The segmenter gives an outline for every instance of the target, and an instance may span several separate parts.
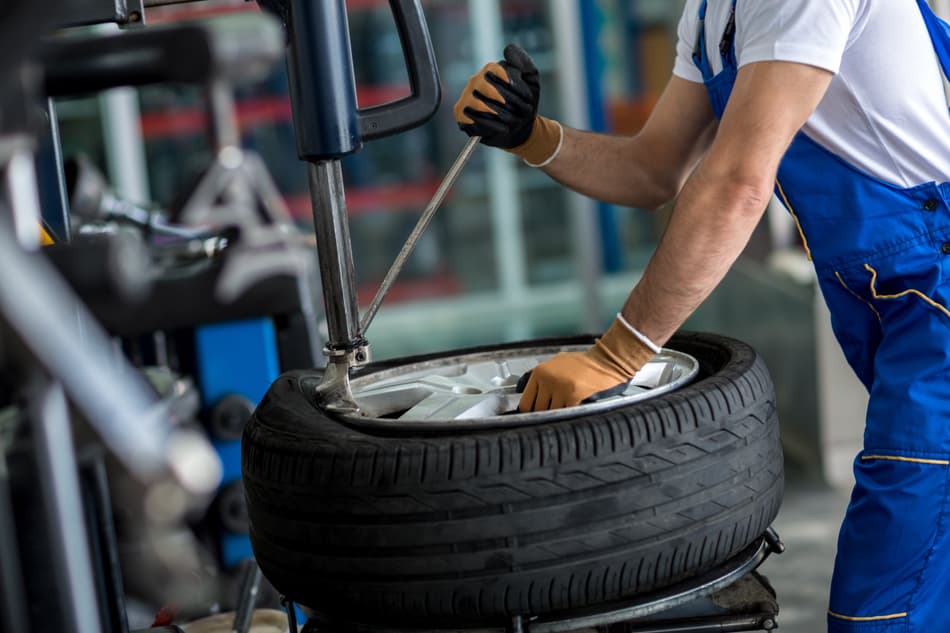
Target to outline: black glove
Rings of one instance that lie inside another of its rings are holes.
[[[531,58],[520,46],[510,44],[504,49],[504,61],[488,64],[470,79],[454,108],[456,119],[461,130],[470,136],[481,136],[483,144],[504,149],[512,149],[524,145],[531,136],[537,116],[540,93],[539,73]]]

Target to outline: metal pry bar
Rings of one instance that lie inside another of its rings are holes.
[[[372,322],[382,303],[428,225],[439,208],[465,165],[471,157],[482,137],[473,136],[466,143],[438,187],[434,195],[425,208],[419,220],[386,275],[372,302],[364,315],[360,324],[360,331],[364,336],[369,326]]]

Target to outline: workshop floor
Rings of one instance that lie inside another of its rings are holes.
[[[764,564],[761,570],[775,586],[780,607],[779,621],[781,633],[819,633],[826,630],[826,614],[828,594],[834,559],[838,529],[845,512],[849,496],[847,491],[833,489],[791,469],[786,472],[785,500],[775,526],[786,545],[786,552],[780,556],[774,556]]]

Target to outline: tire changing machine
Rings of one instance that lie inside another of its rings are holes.
[[[437,110],[441,97],[438,71],[420,0],[389,0],[401,41],[412,93],[400,101],[362,110],[357,105],[345,0],[265,0],[262,4],[280,14],[288,31],[288,70],[298,155],[307,162],[320,269],[329,333],[325,353],[329,360],[319,392],[332,409],[350,412],[357,410],[349,385],[349,370],[369,362],[369,344],[364,334],[391,283],[422,230],[476,144],[469,141],[397,259],[373,303],[361,322],[355,293],[354,269],[340,159],[360,150],[364,142],[400,133],[425,123]],[[495,628],[458,629],[469,632],[558,633],[595,629],[620,633],[643,633],[767,631],[777,628],[778,607],[774,591],[756,570],[769,555],[785,550],[777,534],[772,529],[733,559],[704,574],[658,592],[583,611],[551,615],[523,614]],[[305,633],[351,631],[370,633],[428,633],[423,630],[363,626],[353,622],[325,621],[315,612],[304,627]],[[292,631],[295,627],[293,604],[286,602]]]

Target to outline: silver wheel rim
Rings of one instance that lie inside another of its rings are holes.
[[[636,375],[623,394],[601,401],[558,410],[523,414],[516,412],[520,394],[516,393],[517,383],[523,374],[559,352],[585,350],[587,345],[530,347],[454,356],[400,366],[352,379],[352,389],[360,414],[342,416],[349,422],[357,425],[409,430],[449,428],[481,428],[530,425],[623,407],[663,395],[689,384],[699,372],[699,362],[691,356],[674,350],[664,349]]]

